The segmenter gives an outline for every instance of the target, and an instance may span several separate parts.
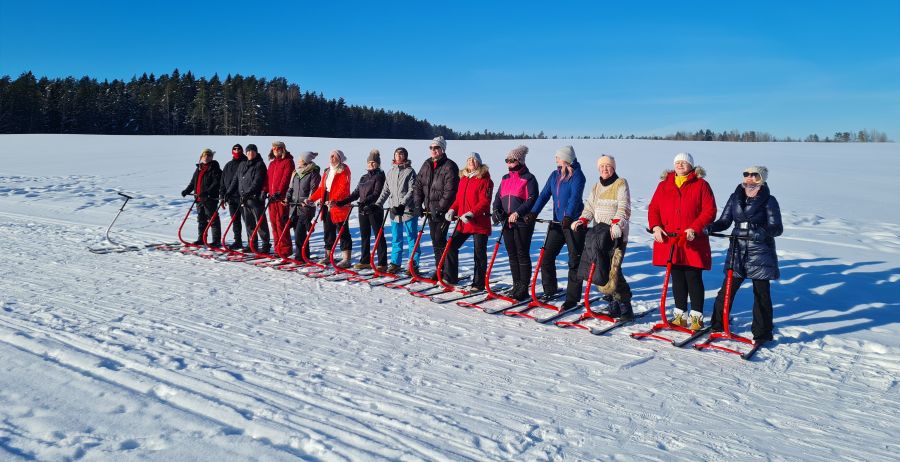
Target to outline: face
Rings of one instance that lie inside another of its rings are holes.
[[[557,156],[555,159],[557,167],[564,167],[566,164],[566,162],[561,159],[561,158]]]
[[[370,171],[377,169],[375,168],[378,168],[378,163],[374,161],[368,161],[367,164],[367,170],[371,170]]]
[[[508,169],[512,169],[516,168],[519,164],[519,162],[517,159],[509,158],[505,160]]]
[[[330,158],[330,163],[333,165],[337,165],[340,163],[340,159],[338,155],[335,153],[331,153]]]
[[[272,150],[275,155],[275,156],[280,158],[283,157],[284,153],[284,149],[282,147],[278,146],[272,146]]]
[[[685,161],[680,160],[674,163],[675,171],[677,175],[682,176],[686,175],[691,169],[691,164]]]
[[[470,172],[471,171],[475,170],[477,167],[477,161],[473,158],[469,158],[467,161],[467,168]]]
[[[401,153],[403,152],[395,152],[393,158],[395,163],[401,163],[404,161],[404,157],[406,157]]]
[[[213,160],[213,154],[207,153],[201,156],[200,162],[205,164],[208,163]]]
[[[601,178],[605,180],[610,178],[615,172],[615,168],[609,163],[602,163],[598,168],[599,173]]]
[[[756,172],[748,172],[744,171],[743,174],[743,184],[750,186],[757,185],[761,184],[762,180],[760,175]]]
[[[248,150],[246,153],[247,156],[249,160],[254,160],[257,155],[257,151],[253,150]]]
[[[232,153],[238,155],[242,154],[242,148],[236,147],[234,149],[233,147]]]
[[[431,157],[435,159],[439,157],[443,154],[443,149],[439,146],[430,146],[430,149]]]

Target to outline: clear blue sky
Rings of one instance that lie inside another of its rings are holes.
[[[344,97],[349,103],[398,110],[459,130],[498,130],[566,136],[610,134],[670,134],[677,130],[761,130],[780,136],[832,135],[835,131],[877,129],[900,141],[900,1],[802,2],[747,1],[673,2],[540,2],[537,7],[522,1],[432,2],[260,2],[125,1],[33,2],[0,0],[0,75],[17,76],[29,69],[39,76],[92,76],[101,80],[190,70],[199,76],[239,74],[266,77],[280,76],[331,98]]]

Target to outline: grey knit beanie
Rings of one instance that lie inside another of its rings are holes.
[[[573,147],[569,145],[559,148],[554,155],[570,165],[574,163],[576,159],[576,155]]]

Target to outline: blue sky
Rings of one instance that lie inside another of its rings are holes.
[[[458,130],[488,130],[568,136],[611,134],[664,135],[680,130],[761,130],[780,136],[830,135],[839,130],[878,129],[896,140],[900,137],[900,5],[899,1],[803,2],[566,2],[535,4],[524,2],[285,2],[127,2],[123,1],[31,2],[0,0],[0,74],[16,77],[26,70],[48,77],[88,75],[100,79],[129,79],[134,75],[190,70],[199,76],[239,74],[269,77],[281,76],[330,98],[343,97],[350,103],[403,111]]]

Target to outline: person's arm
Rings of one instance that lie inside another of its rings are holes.
[[[550,199],[551,197],[552,186],[551,185],[553,175],[548,179],[545,185],[531,209],[530,212],[536,215],[540,213],[543,208]]]
[[[723,231],[729,228],[733,222],[732,209],[733,203],[736,199],[736,194],[731,194],[719,218],[710,224],[706,229],[710,232],[718,232]]]
[[[586,178],[580,170],[575,174],[571,178],[574,196],[565,207],[565,217],[569,217],[573,219],[577,218],[576,211],[578,205],[583,204],[583,193],[586,182]]]

